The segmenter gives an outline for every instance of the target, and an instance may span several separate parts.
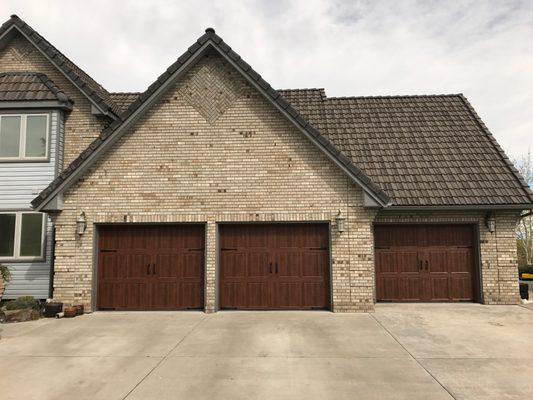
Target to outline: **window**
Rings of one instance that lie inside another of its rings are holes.
[[[32,114],[10,115],[5,114],[0,116],[0,160],[46,160],[48,147],[48,114]]]
[[[21,260],[30,259],[43,259],[43,243],[45,223],[45,214],[32,212],[6,212],[0,214],[0,260],[5,259]]]

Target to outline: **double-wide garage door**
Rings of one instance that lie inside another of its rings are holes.
[[[220,308],[225,309],[249,309],[253,310],[270,309],[324,309],[329,307],[329,237],[327,224],[249,224],[247,225],[221,225],[219,229],[220,237]]]
[[[474,231],[472,225],[375,225],[376,286],[377,300],[386,301],[469,301],[476,300],[476,289],[477,285],[474,258]]]
[[[98,309],[126,310],[159,310],[202,309],[204,305],[203,297],[204,277],[204,227],[200,225],[163,225],[159,226],[147,225],[117,225],[115,226],[100,226],[99,232],[98,286],[97,303]]]

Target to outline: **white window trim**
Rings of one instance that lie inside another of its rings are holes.
[[[20,117],[19,147],[19,156],[15,157],[0,157],[0,161],[48,161],[49,157],[50,131],[50,118],[49,114],[45,113],[31,113],[27,114],[0,114],[0,126],[1,128],[2,118],[5,117]],[[45,152],[45,156],[41,157],[29,157],[25,155],[26,151],[26,136],[27,118],[34,116],[46,116],[46,135]]]
[[[46,225],[47,219],[45,213],[34,212],[28,211],[1,211],[0,214],[15,214],[15,227],[14,250],[14,255],[9,257],[4,256],[0,257],[0,262],[9,261],[43,261],[45,258],[45,245]],[[43,221],[42,221],[41,244],[41,251],[39,256],[20,256],[21,231],[22,225],[22,214],[42,214]]]

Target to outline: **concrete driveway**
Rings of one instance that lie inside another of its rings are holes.
[[[515,399],[533,398],[533,310],[518,306],[484,306],[475,304],[425,305],[378,305],[375,314],[336,314],[324,312],[223,312],[210,315],[188,312],[164,313],[97,313],[72,319],[42,320],[20,324],[0,325],[0,396],[3,400],[17,399],[229,399]]]

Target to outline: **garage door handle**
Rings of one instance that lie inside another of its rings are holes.
[[[426,260],[426,271],[430,270],[429,269],[429,262],[430,261]]]
[[[153,264],[152,274],[155,276],[156,274],[156,264]]]
[[[420,271],[423,271],[423,262],[421,259],[419,262],[420,266],[419,267]]]
[[[152,264],[148,264],[147,267],[147,275],[150,275],[150,265]]]
[[[272,273],[272,262],[270,262],[269,265],[269,273]]]

